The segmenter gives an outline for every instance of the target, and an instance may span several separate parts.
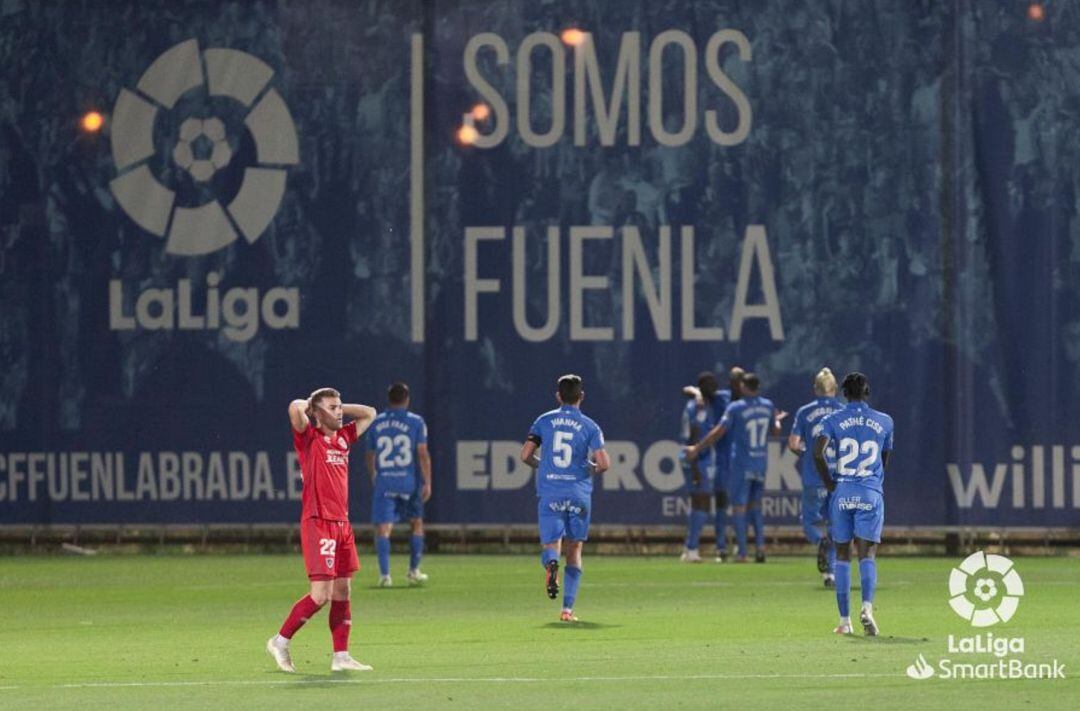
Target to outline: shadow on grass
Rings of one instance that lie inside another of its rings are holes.
[[[543,628],[552,629],[581,630],[610,629],[621,627],[623,625],[602,623],[586,621],[580,621],[572,623],[568,623],[560,621],[553,621],[540,626]]]
[[[874,637],[854,634],[847,637],[852,641],[867,644],[887,645],[906,644],[919,644],[928,642],[929,638],[921,638],[903,637],[887,635],[881,635]]]

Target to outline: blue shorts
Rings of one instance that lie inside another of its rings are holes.
[[[591,505],[587,499],[561,498],[541,498],[538,503],[538,516],[540,540],[542,544],[554,543],[564,538],[574,541],[587,541],[591,510]]]
[[[882,493],[854,483],[840,483],[831,496],[829,515],[831,538],[838,543],[845,543],[851,541],[853,536],[870,542],[880,543],[885,509]]]
[[[372,499],[372,523],[376,524],[395,523],[418,518],[423,519],[423,504],[420,492],[406,493],[376,490]]]
[[[829,520],[829,492],[825,487],[817,486],[804,486],[802,497],[801,517],[804,528],[811,527],[821,522]]]
[[[738,506],[746,506],[751,503],[755,503],[760,504],[763,495],[764,487],[764,479],[748,473],[744,473],[740,476],[737,472],[734,476],[739,477],[737,484],[730,493],[732,498],[732,504]]]
[[[679,459],[685,477],[687,492],[692,495],[710,495],[714,492],[715,470],[715,460],[711,457],[699,457],[696,463],[699,479],[696,485],[693,480],[694,471],[690,461],[686,459],[685,452],[680,452]]]

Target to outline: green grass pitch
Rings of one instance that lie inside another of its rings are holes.
[[[289,556],[107,556],[92,558],[6,558],[0,565],[0,709],[65,708],[386,708],[763,708],[824,709],[845,705],[878,709],[1080,709],[1080,601],[1080,558],[1020,558],[1015,561],[1027,589],[1013,620],[990,629],[995,636],[1025,637],[1025,662],[1057,660],[1066,665],[1066,680],[910,680],[904,671],[921,653],[932,663],[946,655],[947,635],[970,636],[974,632],[947,604],[948,571],[961,559],[881,557],[876,608],[881,638],[833,636],[835,597],[821,586],[811,557],[771,558],[766,565],[679,564],[674,558],[588,557],[576,610],[583,622],[572,626],[557,622],[559,603],[544,596],[539,556],[427,556],[424,567],[432,579],[424,589],[404,588],[404,555],[394,556],[397,588],[377,590],[371,556],[354,582],[352,650],[355,657],[376,667],[374,673],[330,674],[330,642],[325,609],[295,636],[292,649],[299,675],[279,674],[263,645],[307,586],[299,555]],[[970,655],[962,661],[991,661],[992,655]],[[856,573],[853,610],[859,598]]]

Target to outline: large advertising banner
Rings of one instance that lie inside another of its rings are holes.
[[[604,428],[613,467],[596,482],[594,522],[638,525],[682,522],[688,505],[679,456],[683,388],[701,372],[741,366],[760,375],[764,393],[790,414],[812,398],[812,378],[822,366],[869,375],[872,404],[895,418],[896,447],[886,479],[887,525],[1080,526],[1080,251],[1080,89],[1080,10],[1056,7],[1041,22],[999,2],[802,3],[695,0],[688,2],[381,1],[102,6],[13,0],[0,13],[0,313],[0,523],[291,522],[298,516],[302,483],[286,416],[288,402],[326,384],[382,410],[389,383],[405,379],[428,426],[436,480],[427,518],[435,522],[526,523],[535,518],[532,472],[517,456],[532,420],[555,405],[555,380],[568,371],[585,378],[584,410]],[[786,438],[770,441],[765,512],[771,523],[796,523],[803,489],[796,456],[785,447]],[[358,448],[353,455],[353,518],[368,520],[370,488]]]

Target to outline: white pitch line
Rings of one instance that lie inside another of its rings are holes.
[[[92,682],[63,684],[48,686],[2,686],[0,690],[61,688],[66,689],[93,688],[153,688],[212,686],[260,686],[320,684],[340,684],[471,683],[491,684],[510,683],[528,684],[551,682],[551,677],[441,677],[427,678],[399,677],[382,679],[370,676],[362,678],[337,679],[320,677],[267,680],[152,681],[146,682]],[[690,681],[696,680],[797,679],[838,679],[890,677],[899,678],[904,675],[897,673],[839,673],[835,674],[721,674],[679,675],[559,677],[562,682]]]

